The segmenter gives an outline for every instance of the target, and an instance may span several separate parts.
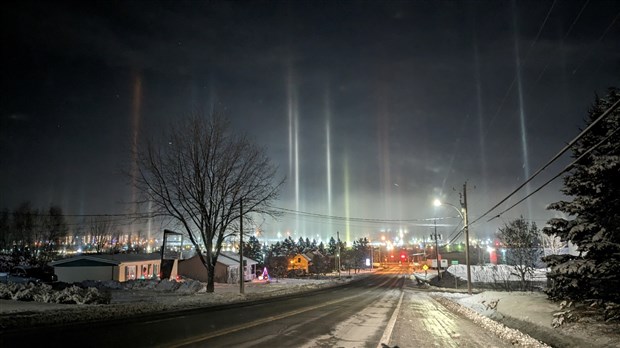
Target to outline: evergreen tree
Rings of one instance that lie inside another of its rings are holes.
[[[352,266],[356,271],[364,266],[366,257],[369,255],[369,246],[368,248],[369,243],[366,238],[361,238],[353,242],[353,244],[350,255]]]
[[[318,245],[316,239],[313,239],[310,245],[310,251],[314,252],[318,251]]]
[[[309,240],[307,244],[306,240],[308,239],[305,240],[301,237],[300,236],[296,245],[297,249],[297,253],[303,253],[307,252],[309,242]]]
[[[297,246],[290,236],[289,235],[282,243],[282,256],[284,256],[288,257],[293,256],[298,253],[298,249]]]
[[[335,237],[330,237],[330,239],[328,243],[328,247],[327,250],[329,255],[332,256],[336,255],[338,247],[335,239],[333,238]]]
[[[264,265],[262,249],[261,245],[258,239],[254,236],[250,236],[247,242],[244,242],[243,249],[243,256],[254,260],[258,262],[260,268]]]
[[[587,132],[572,148],[572,157],[576,159],[584,155],[570,170],[564,178],[563,193],[573,199],[554,203],[547,208],[563,212],[572,219],[555,218],[549,221],[549,227],[542,230],[548,235],[557,234],[563,242],[569,241],[576,245],[579,255],[551,255],[544,258],[551,269],[548,275],[551,283],[547,294],[554,299],[571,299],[576,300],[593,299],[601,301],[620,302],[620,254],[620,131],[620,109],[617,108]],[[588,125],[590,124],[620,99],[620,90],[612,87],[607,96],[597,99],[589,111]],[[584,154],[591,149],[590,153]]]
[[[268,255],[275,256],[282,256],[286,254],[283,251],[282,243],[280,242],[276,242],[276,243],[271,245],[268,251]]]

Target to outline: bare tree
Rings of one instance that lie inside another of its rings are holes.
[[[44,230],[45,234],[43,239],[46,244],[46,251],[51,252],[55,249],[60,245],[61,239],[67,235],[68,231],[68,225],[66,220],[63,214],[61,206],[53,205],[49,207],[48,213],[45,217],[44,222]]]
[[[11,221],[9,209],[5,208],[0,212],[0,250],[10,249],[13,241],[11,238]]]
[[[115,226],[108,218],[104,217],[93,217],[90,222],[89,234],[90,240],[95,247],[97,253],[101,253],[106,245],[112,241],[112,232]]]
[[[531,279],[537,263],[543,254],[540,245],[540,234],[535,223],[530,223],[522,217],[508,223],[504,227],[499,228],[498,237],[507,249],[507,258],[508,264],[514,267],[514,275],[519,276],[521,290],[527,290],[529,284],[531,284]]]
[[[138,151],[136,170],[136,187],[144,196],[143,203],[151,202],[156,211],[152,212],[172,218],[187,235],[196,249],[198,255],[208,271],[207,292],[214,292],[214,270],[224,239],[237,233],[240,216],[240,205],[243,204],[243,218],[249,218],[254,214],[274,214],[269,205],[276,197],[284,180],[274,183],[277,169],[265,154],[265,150],[231,130],[228,123],[221,115],[214,113],[209,117],[194,115],[172,127],[164,143],[151,141]]]
[[[12,237],[16,248],[19,253],[29,256],[30,252],[29,248],[34,244],[37,225],[37,213],[35,209],[33,209],[30,202],[22,202],[12,213]]]

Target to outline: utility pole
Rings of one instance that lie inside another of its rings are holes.
[[[465,182],[463,186],[463,202],[461,202],[464,213],[464,224],[465,246],[466,267],[467,273],[467,282],[468,294],[470,295],[472,294],[471,275],[470,263],[469,244],[469,235],[468,216],[467,201],[466,188],[467,182]]]
[[[371,268],[371,272],[374,268],[374,247],[372,245],[369,238],[369,245],[371,252]]]
[[[341,279],[340,260],[340,244],[339,235],[339,231],[337,231],[337,255],[338,261],[337,259],[338,275],[339,279]]]
[[[240,263],[239,267],[240,285],[240,294],[244,294],[244,286],[245,268],[243,262],[243,253],[242,255],[243,247],[243,216],[242,201],[241,199],[239,208],[240,210],[240,225],[239,230],[240,228],[239,237],[240,235],[239,243],[239,247]]]
[[[441,269],[440,261],[439,256],[438,242],[438,238],[436,224],[436,218],[434,221],[434,235],[436,247],[436,257],[437,265],[438,279],[441,279],[440,269]]]

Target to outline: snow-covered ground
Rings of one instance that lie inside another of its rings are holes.
[[[116,318],[157,311],[166,311],[260,299],[312,290],[337,285],[369,273],[361,273],[351,277],[320,279],[282,279],[269,281],[256,281],[245,284],[245,294],[239,294],[239,285],[225,284],[216,284],[215,293],[206,293],[204,284],[191,281],[184,284],[169,284],[159,285],[154,282],[128,282],[118,289],[111,290],[111,303],[107,305],[76,305],[0,300],[0,330],[23,325],[35,325],[95,319]],[[450,309],[478,322],[487,317],[528,334],[537,339],[555,346],[568,347],[592,346],[597,347],[620,347],[620,326],[616,323],[604,323],[599,320],[585,319],[580,322],[567,323],[558,328],[552,327],[553,315],[561,309],[558,304],[548,301],[544,293],[532,293],[487,291],[471,295],[460,293],[443,291],[438,288],[427,288],[428,293]],[[413,280],[408,286],[417,287]]]

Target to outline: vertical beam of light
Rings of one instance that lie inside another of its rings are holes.
[[[292,69],[289,64],[287,75],[287,114],[288,118],[289,150],[289,177],[292,178],[293,176],[293,88],[292,73]]]
[[[299,211],[300,209],[300,187],[299,164],[299,128],[298,115],[299,109],[297,101],[297,96],[295,96],[295,101],[294,124],[294,133],[295,140],[294,144],[295,152],[294,156],[295,158],[295,202],[296,210]],[[299,218],[297,218],[296,223],[296,229],[297,233],[300,233]]]
[[[377,118],[377,132],[380,161],[379,164],[382,170],[380,174],[380,184],[383,195],[384,211],[384,216],[390,216],[392,212],[391,206],[392,198],[392,187],[393,183],[391,177],[391,167],[389,143],[389,111],[385,102],[387,93],[384,86],[380,86],[378,98],[379,108]]]
[[[473,37],[474,59],[476,94],[479,138],[480,156],[479,156],[482,175],[482,187],[484,200],[483,205],[488,207],[488,187],[487,183],[488,175],[486,152],[486,148],[484,123],[484,119],[482,99],[482,93],[480,77],[480,63],[479,50],[475,26],[475,22],[474,21]]]
[[[137,168],[137,160],[139,137],[139,132],[141,113],[142,100],[143,96],[142,87],[142,77],[140,73],[134,73],[133,80],[133,90],[131,114],[131,141],[132,163],[132,168],[131,172],[132,180],[132,199],[134,212],[137,212],[137,192],[136,188]],[[132,223],[132,234],[134,228]]]
[[[330,129],[331,111],[329,95],[329,88],[326,88],[325,99],[325,115],[326,121],[325,120],[326,143],[326,162],[327,204],[327,215],[331,216],[333,212],[332,209],[332,182],[331,177],[332,173],[331,164],[331,138]],[[328,228],[327,235],[329,235],[333,232],[333,228],[331,218],[328,223]]]
[[[524,178],[525,179],[529,178],[530,174],[529,160],[527,140],[527,131],[525,125],[525,117],[523,97],[523,92],[521,74],[521,67],[519,47],[518,36],[518,30],[516,2],[512,0],[513,28],[514,42],[515,50],[516,76],[518,92],[519,114],[521,138],[521,143],[523,160]],[[532,216],[531,209],[531,201],[527,200],[528,208],[528,212],[529,216]],[[531,194],[531,187],[529,183],[526,186],[526,194]]]
[[[346,221],[345,230],[345,240],[347,243],[347,245],[351,245],[350,240],[351,242],[350,221],[349,222],[350,214],[350,207],[349,184],[350,186],[349,177],[349,171],[348,156],[349,155],[345,154],[343,163],[344,181],[343,179],[344,185],[344,198],[345,208],[344,206],[345,212]]]
[[[294,181],[294,190],[295,210],[300,211],[299,186],[299,144],[298,137],[299,133],[298,120],[298,104],[292,64],[289,61],[287,77],[287,94],[288,110],[289,132],[289,177],[292,177]],[[300,227],[299,217],[295,216],[295,224],[296,228],[294,233],[299,233]]]

